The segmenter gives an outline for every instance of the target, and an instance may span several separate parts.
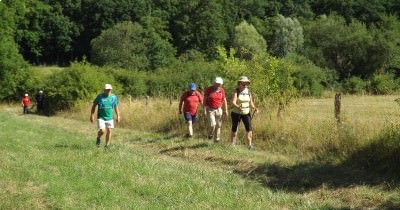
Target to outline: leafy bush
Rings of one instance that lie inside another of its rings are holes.
[[[367,82],[358,77],[354,76],[352,76],[352,77],[344,81],[343,86],[344,91],[351,94],[360,94],[366,92]]]
[[[2,89],[0,96],[0,100],[18,100],[24,93],[30,89],[32,84],[30,76],[30,71],[27,64],[19,53],[17,48],[14,42],[6,37],[0,37],[0,85]]]
[[[389,94],[393,93],[398,87],[398,83],[397,85],[396,82],[394,75],[392,74],[387,73],[385,74],[379,73],[381,74],[374,74],[372,78],[371,79],[370,86],[369,88],[371,93],[376,94],[382,95],[385,94]]]
[[[122,85],[122,94],[129,95],[136,97],[144,96],[147,94],[147,90],[146,81],[148,78],[148,74],[144,72],[136,71],[131,71],[120,69],[116,69],[118,70],[113,70],[113,75],[116,81]]]
[[[305,57],[295,54],[290,54],[283,59],[292,65],[294,69],[293,78],[294,76],[294,81],[293,85],[299,92],[303,96],[315,96],[319,97],[323,95],[322,94],[325,88],[331,86],[336,76],[330,71],[326,69],[323,69],[317,66],[311,61]]]
[[[121,87],[120,85],[116,83],[112,75],[108,75],[102,71],[97,67],[92,66],[86,63],[73,63],[70,68],[65,70],[53,77],[48,81],[44,90],[46,94],[45,105],[45,111],[49,114],[53,114],[57,111],[67,110],[73,107],[79,100],[93,100],[96,95],[102,92],[105,83],[109,83],[113,85],[113,92],[117,94],[120,93]]]
[[[150,18],[145,19],[145,27],[138,23],[128,22],[122,22],[117,24],[113,27],[102,32],[100,36],[92,40],[92,59],[95,64],[102,65],[106,65],[134,70],[147,70],[165,66],[171,62],[174,58],[175,50],[165,37],[162,37],[155,27],[151,24],[153,20]]]

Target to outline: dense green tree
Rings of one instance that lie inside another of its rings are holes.
[[[299,21],[295,18],[286,17],[279,15],[274,19],[273,30],[273,38],[269,45],[273,54],[279,57],[285,57],[287,54],[296,52],[303,47],[304,39],[303,30],[302,26]]]
[[[175,55],[176,51],[170,42],[172,38],[166,27],[166,22],[156,17],[146,16],[140,20],[144,28],[144,38],[148,40],[148,48],[147,57],[149,60],[149,69],[156,69],[156,68],[168,65],[175,59]]]
[[[247,59],[251,59],[255,56],[253,55],[259,54],[266,53],[267,46],[266,42],[262,36],[258,33],[254,26],[253,26],[245,21],[244,21],[239,24],[239,25],[235,27],[235,35],[233,45],[234,47],[237,51],[237,55],[241,58]]]
[[[18,99],[23,93],[29,89],[30,80],[28,67],[26,63],[18,52],[17,46],[14,41],[13,37],[13,33],[16,27],[15,20],[17,17],[13,8],[10,8],[4,4],[0,2],[0,87],[2,87],[2,90],[0,94],[0,100],[11,99]]]
[[[148,49],[147,47],[149,44],[144,37],[144,29],[139,23],[125,22],[121,22],[113,27],[102,32],[100,36],[92,40],[92,60],[95,64],[102,65],[107,65],[131,69],[137,69],[142,70],[147,68],[150,62],[147,56]]]
[[[158,18],[147,17],[143,20],[145,27],[138,23],[126,22],[122,22],[109,29],[103,31],[101,35],[92,41],[92,59],[94,63],[101,65],[108,65],[130,69],[147,70],[153,69],[170,64],[174,58],[174,53],[175,51],[171,44],[167,40],[169,36],[157,22]]]
[[[174,38],[174,45],[178,47],[178,52],[182,53],[190,49],[196,49],[204,53],[209,57],[215,57],[215,51],[216,47],[222,44],[229,38],[224,24],[224,20],[222,16],[223,10],[221,3],[219,1],[205,0],[191,0],[181,4],[180,10],[181,12],[174,17],[171,24],[171,32]]]
[[[367,29],[366,25],[356,20],[347,25],[343,17],[331,15],[332,16],[323,16],[316,21],[309,24],[306,30],[306,42],[307,47],[305,51],[308,57],[315,63],[320,66],[335,69],[339,75],[341,80],[347,78],[352,75],[366,77],[381,69],[388,60],[389,56],[388,47],[389,43],[379,29]]]

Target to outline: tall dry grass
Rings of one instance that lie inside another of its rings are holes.
[[[383,129],[400,123],[400,106],[395,101],[399,96],[346,96],[342,97],[342,124],[337,124],[334,117],[334,98],[314,99],[300,99],[288,107],[281,119],[277,117],[275,108],[267,107],[262,107],[260,112],[252,119],[254,130],[254,140],[258,147],[263,148],[282,150],[289,152],[326,152],[343,153],[350,152],[365,144],[378,135]],[[146,107],[146,99],[138,99],[130,100],[126,98],[121,98],[119,107],[122,114],[122,123],[118,126],[143,131],[164,133],[168,135],[184,135],[186,131],[183,116],[178,114],[178,101],[170,101],[166,99],[152,98]],[[76,107],[74,111],[62,114],[75,119],[89,120],[91,102],[83,102]],[[205,138],[206,130],[206,120],[203,116],[199,116],[199,123],[195,125],[196,137]],[[231,123],[229,118],[223,122],[222,136],[225,144],[229,144],[230,129]],[[244,125],[239,128],[238,142],[244,142]]]

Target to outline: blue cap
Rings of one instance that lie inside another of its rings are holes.
[[[196,90],[196,84],[195,83],[192,83],[189,85],[189,89],[192,90]]]

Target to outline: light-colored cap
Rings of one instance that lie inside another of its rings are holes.
[[[250,83],[250,80],[245,76],[240,76],[239,80],[237,81],[241,82],[245,82]]]
[[[112,88],[111,84],[105,84],[104,90],[105,88],[105,90],[112,89]]]
[[[24,96],[28,96],[27,92]]]
[[[223,84],[223,79],[220,77],[216,77],[215,79],[215,83],[219,84]]]
[[[39,93],[43,93],[42,89],[41,91],[40,89]]]

